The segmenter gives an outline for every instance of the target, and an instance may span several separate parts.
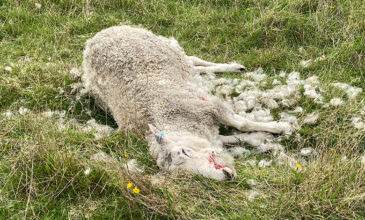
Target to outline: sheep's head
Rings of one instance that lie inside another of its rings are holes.
[[[167,137],[165,133],[159,132],[153,125],[149,125],[150,130],[154,135],[159,145],[161,145],[162,153],[157,157],[158,163],[157,161],[158,166],[164,169],[171,170],[181,169],[190,171],[211,178],[218,180],[232,179],[236,174],[232,166],[230,166],[233,160],[231,156],[226,153],[217,151],[208,147],[201,148],[193,145],[197,144],[194,140],[190,140],[189,137],[182,137],[182,141],[174,141]]]

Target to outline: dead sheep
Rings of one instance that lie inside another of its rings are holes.
[[[216,63],[208,62],[193,56],[187,56],[175,39],[158,36],[144,29],[130,26],[115,26],[101,31],[86,43],[86,48],[84,52],[82,81],[85,88],[105,110],[112,114],[120,129],[126,131],[142,131],[149,145],[149,150],[153,158],[157,159],[157,164],[161,169],[171,171],[182,169],[218,180],[231,179],[236,175],[233,165],[233,158],[222,148],[226,142],[247,141],[247,135],[241,141],[238,137],[228,136],[220,136],[218,131],[220,123],[245,132],[260,131],[275,133],[288,133],[292,128],[288,122],[257,122],[235,114],[230,105],[209,93],[209,89],[202,87],[203,83],[196,76],[202,73],[212,74],[216,72],[240,72],[246,70],[244,66],[237,63]]]

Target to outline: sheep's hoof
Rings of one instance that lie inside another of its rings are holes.
[[[246,72],[248,70],[244,67],[242,67],[238,69],[240,70],[238,71],[242,72]]]

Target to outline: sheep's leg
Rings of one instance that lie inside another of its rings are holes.
[[[215,113],[219,121],[220,122],[227,125],[235,128],[242,131],[262,131],[279,134],[280,133],[289,133],[292,128],[289,123],[283,122],[256,122],[245,118],[239,115],[234,113],[228,106],[219,99],[214,99],[216,100],[212,100],[215,104]]]
[[[187,56],[187,58],[190,63],[194,69],[195,70],[200,73],[203,72],[207,73],[222,72],[239,72],[246,71],[246,69],[244,66],[237,63],[227,63],[229,64],[223,63],[214,63],[206,61],[194,56]]]
[[[263,144],[267,144],[267,143],[272,141],[273,140],[273,136],[271,134],[264,132],[253,132],[251,133],[244,133],[235,135],[225,136],[219,135],[219,139],[221,140],[223,144],[237,144],[241,142],[245,142],[253,146],[257,147]]]
[[[228,125],[228,126],[232,126],[242,131],[264,131],[272,133],[280,134],[281,133],[289,133],[291,129],[291,127],[289,123],[283,122],[256,122],[245,118],[234,113],[229,113],[226,117],[222,117],[222,122]]]
[[[187,58],[192,65],[195,66],[205,66],[203,67],[214,66],[218,64],[216,63],[215,63],[203,60],[197,57],[193,56],[187,56]]]

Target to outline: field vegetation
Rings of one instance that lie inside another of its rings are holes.
[[[186,0],[110,0],[102,1],[80,0],[0,0],[0,219],[217,219],[365,219],[365,165],[361,161],[365,148],[365,131],[354,127],[351,119],[355,116],[365,118],[360,112],[365,111],[364,92],[354,99],[348,99],[345,93],[329,86],[334,82],[341,82],[365,89],[365,2],[360,0]],[[275,77],[282,71],[299,71],[303,77],[316,75],[330,94],[346,100],[346,105],[324,108],[305,98],[300,100],[304,113],[319,111],[319,119],[316,124],[304,126],[295,133],[302,135],[300,141],[294,134],[282,143],[289,153],[297,154],[301,148],[312,147],[318,153],[308,158],[302,158],[301,169],[294,169],[284,164],[275,163],[265,168],[247,165],[248,160],[272,159],[272,154],[253,154],[236,160],[237,179],[221,182],[188,173],[181,173],[177,175],[165,174],[165,178],[157,184],[151,184],[152,177],[161,172],[149,155],[146,143],[138,132],[127,134],[119,131],[101,138],[94,138],[93,130],[85,132],[69,121],[84,124],[93,117],[97,122],[117,128],[113,118],[96,106],[93,99],[88,96],[80,96],[73,86],[81,81],[74,73],[80,72],[85,42],[100,30],[118,24],[138,25],[164,36],[174,36],[189,55],[193,55],[215,62],[229,62],[233,60],[244,64],[250,71],[262,67],[269,77]],[[129,174],[122,167],[130,159],[136,159],[138,164],[146,168],[143,174]],[[64,121],[66,128],[61,130],[59,116],[46,117],[41,113],[48,111],[65,111]],[[91,158],[97,152],[104,152],[114,160],[98,164]],[[315,59],[322,56],[326,58],[305,67],[300,63],[304,60]],[[253,193],[259,194],[256,199],[250,199]],[[249,183],[250,178],[256,182],[255,186]],[[18,112],[25,107],[27,112]],[[127,189],[128,182],[134,185]]]

